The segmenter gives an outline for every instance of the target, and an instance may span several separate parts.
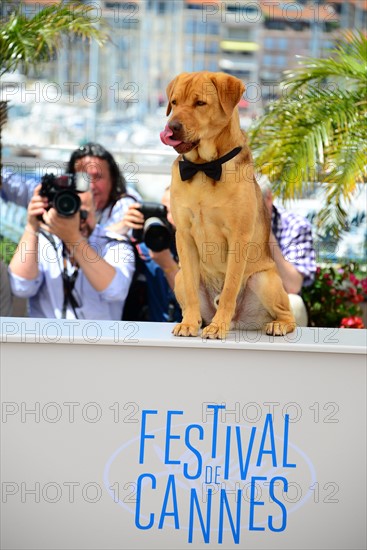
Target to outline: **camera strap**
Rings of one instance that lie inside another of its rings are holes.
[[[61,318],[64,319],[66,318],[66,311],[69,303],[73,311],[76,318],[79,318],[76,312],[76,308],[80,307],[80,305],[74,296],[73,292],[78,274],[79,266],[75,265],[74,271],[70,276],[67,270],[67,259],[69,255],[64,243],[62,243],[62,250],[63,266],[59,265],[63,283],[63,291],[64,297],[62,310],[62,314]],[[40,230],[40,232],[50,243],[53,247],[57,255],[57,246],[54,238],[52,234],[44,230]]]
[[[63,249],[62,253],[63,257],[63,267],[62,274],[63,286],[64,298],[62,312],[62,319],[66,318],[66,311],[69,303],[73,311],[76,318],[78,318],[76,311],[76,308],[80,307],[80,306],[73,293],[75,285],[79,270],[79,265],[74,265],[75,269],[70,276],[67,269],[67,264],[68,252],[64,243],[63,244]]]

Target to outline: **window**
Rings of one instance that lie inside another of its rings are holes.
[[[205,22],[201,20],[197,19],[187,19],[185,23],[185,32],[189,34],[197,34],[206,35],[207,33],[207,26]]]
[[[217,23],[212,22],[208,22],[206,23],[207,29],[207,34],[219,35],[219,24]]]
[[[194,61],[194,71],[201,71],[205,70],[205,67],[203,58],[196,58]]]
[[[309,22],[303,21],[296,21],[292,22],[289,22],[289,25],[293,30],[298,31],[302,31],[309,28],[310,26]]]
[[[265,28],[269,29],[278,30],[284,30],[286,29],[286,25],[285,21],[279,19],[279,20],[272,18],[270,19],[266,19],[265,22]]]
[[[185,33],[189,34],[193,34],[194,32],[194,21],[190,19],[185,21]]]
[[[195,51],[198,53],[204,53],[205,51],[205,42],[202,40],[195,42]]]
[[[269,67],[273,65],[273,56],[269,55],[264,55],[263,60],[263,65],[267,66]]]
[[[275,63],[277,67],[285,67],[287,63],[286,57],[284,56],[277,56],[273,59],[275,59]]]
[[[158,14],[162,14],[166,12],[167,11],[166,9],[168,6],[165,1],[159,1],[158,3],[157,10]]]
[[[238,28],[230,27],[225,30],[224,34],[224,38],[226,39],[242,41],[252,41],[252,34],[250,30],[246,28]]]
[[[184,64],[184,71],[187,72],[192,72],[194,70],[193,67],[193,63],[191,58],[185,57]]]
[[[211,71],[215,72],[219,70],[218,68],[218,64],[217,60],[210,59],[208,66],[208,70]]]
[[[266,37],[264,41],[264,45],[266,49],[272,50],[274,47],[274,39],[271,37]]]
[[[192,53],[193,51],[193,42],[191,40],[187,40],[184,45],[185,53]]]
[[[327,41],[324,41],[322,46],[324,50],[328,50],[333,48],[334,46],[334,42],[326,40]]]
[[[208,40],[206,41],[205,42],[205,49],[203,50],[198,50],[201,51],[205,51],[205,53],[214,54],[218,53],[219,51],[219,46],[217,41]]]

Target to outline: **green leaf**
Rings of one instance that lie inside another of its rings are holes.
[[[327,203],[320,211],[318,222],[320,228],[329,229],[336,235],[345,228],[346,214],[341,202],[352,198],[357,182],[366,182],[367,134],[367,94],[366,79],[367,57],[367,38],[360,32],[345,37],[326,59],[300,59],[300,68],[285,73],[286,78],[282,85],[283,95],[269,107],[268,112],[250,128],[249,135],[255,162],[259,171],[268,175],[274,186],[274,193],[285,199],[301,196],[313,180],[319,181],[326,190]]]
[[[26,73],[31,66],[50,60],[62,43],[62,36],[77,36],[85,39],[96,40],[98,44],[103,45],[108,38],[104,29],[105,25],[104,21],[100,21],[101,30],[94,25],[93,13],[94,5],[90,5],[79,2],[64,4],[61,0],[59,3],[48,5],[31,18],[27,18],[22,12],[21,6],[3,22],[0,34],[0,46],[1,74],[17,69],[20,64],[23,68]]]

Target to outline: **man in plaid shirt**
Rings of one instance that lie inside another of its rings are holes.
[[[299,294],[303,286],[308,286],[313,283],[316,270],[316,255],[314,250],[311,225],[308,220],[299,215],[286,210],[280,206],[274,206],[270,182],[266,177],[262,176],[258,180],[263,193],[265,203],[271,215],[271,233],[269,239],[270,250],[283,282],[283,285],[289,296],[291,306],[298,326],[308,326],[308,317],[305,305]]]

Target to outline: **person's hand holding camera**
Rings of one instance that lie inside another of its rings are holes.
[[[35,189],[27,210],[27,220],[26,231],[31,234],[36,234],[41,227],[50,233],[57,235],[63,242],[71,242],[79,240],[82,236],[80,232],[80,216],[79,212],[72,216],[65,217],[59,215],[55,208],[49,208],[49,202],[47,196],[40,196],[41,185],[38,185]]]
[[[49,232],[55,235],[68,246],[70,244],[80,241],[83,237],[80,227],[81,223],[79,212],[71,216],[65,217],[60,215],[55,208],[51,208],[43,214],[44,227]]]
[[[29,203],[27,211],[27,221],[26,230],[32,233],[32,232],[36,233],[39,229],[42,222],[42,217],[46,210],[48,206],[48,198],[44,197],[39,194],[42,185],[38,185],[35,189],[32,197]]]
[[[139,209],[142,205],[139,203],[132,203],[129,207],[121,221],[118,222],[106,228],[111,231],[122,235],[126,235],[130,229],[142,229],[144,224],[144,215]]]
[[[59,215],[55,208],[49,208],[49,202],[47,197],[40,195],[41,185],[39,185],[35,188],[34,193],[28,206],[27,219],[27,223],[25,231],[32,235],[36,236],[39,229],[41,228],[57,236],[65,243],[71,243],[79,241],[82,237],[80,230],[80,216],[79,212],[72,216],[65,217]]]

